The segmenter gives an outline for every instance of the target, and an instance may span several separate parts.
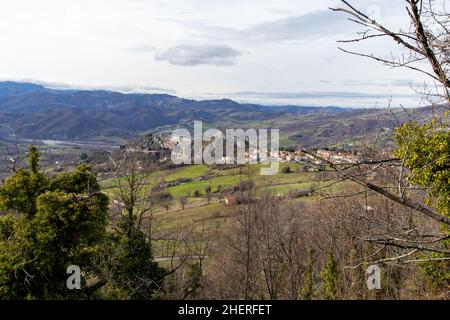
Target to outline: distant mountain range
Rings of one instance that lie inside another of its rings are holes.
[[[117,138],[128,139],[142,133],[172,126],[192,125],[194,120],[201,120],[207,124],[222,127],[278,127],[285,130],[283,134],[292,142],[304,141],[306,145],[336,140],[336,135],[341,139],[363,134],[390,125],[385,121],[377,118],[384,111],[371,109],[355,109],[335,107],[288,106],[267,106],[252,104],[241,104],[228,99],[196,101],[165,94],[127,94],[103,90],[56,90],[32,83],[0,82],[0,137],[15,134],[20,137],[30,139],[78,140],[96,140]]]

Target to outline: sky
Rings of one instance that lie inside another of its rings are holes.
[[[67,0],[0,0],[0,80],[31,81],[54,87],[109,89],[124,92],[169,93],[183,98],[204,99],[229,98],[238,101],[273,105],[287,104],[327,106],[374,107],[399,106],[416,107],[421,99],[410,86],[421,86],[427,79],[407,70],[391,69],[370,60],[346,54],[338,50],[337,40],[350,38],[362,29],[346,19],[346,15],[330,11],[328,7],[337,5],[338,0]],[[403,0],[352,0],[362,11],[393,28],[409,28]],[[376,41],[358,46],[346,45],[346,48],[389,55],[397,52],[392,42]]]

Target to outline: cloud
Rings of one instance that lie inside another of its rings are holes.
[[[305,40],[315,39],[347,32],[352,29],[347,20],[340,15],[328,10],[321,10],[303,15],[290,17],[273,21],[262,23],[243,30],[242,35],[247,38],[251,38],[257,41],[264,41]]]
[[[131,46],[126,48],[125,50],[129,52],[138,53],[144,53],[153,52],[157,50],[157,48],[153,46],[147,45],[134,45],[136,46]]]
[[[158,51],[155,55],[155,60],[160,61],[166,61],[173,65],[182,66],[213,65],[231,65],[235,63],[237,59],[241,54],[239,51],[225,45],[202,45],[198,46],[188,45],[182,45],[174,47],[162,51]]]
[[[370,93],[358,91],[320,90],[311,91],[240,91],[224,93],[204,93],[200,98],[207,99],[217,99],[225,97],[243,103],[253,103],[267,105],[297,105],[320,106],[342,106],[358,108],[371,108],[381,106],[387,106],[393,98],[404,106],[409,106],[411,107],[418,106],[418,99],[417,94],[382,92],[374,92]]]
[[[129,85],[127,86],[114,86],[104,87],[108,90],[117,91],[123,93],[142,93],[151,94],[155,93],[159,94],[163,93],[173,95],[177,94],[176,90],[155,86],[139,85]]]
[[[348,86],[364,86],[385,87],[405,87],[409,88],[414,87],[424,87],[425,83],[424,82],[416,81],[408,79],[389,79],[384,81],[362,80],[346,80],[341,82],[343,85]]]
[[[230,27],[204,24],[198,21],[194,22],[187,22],[175,21],[184,27],[194,29],[202,33],[202,37],[216,40],[217,41],[240,41],[246,44],[251,43],[265,43],[285,41],[296,41],[313,40],[345,33],[350,32],[354,29],[354,24],[352,24],[340,14],[327,10],[319,10],[307,14],[292,16],[285,18],[255,24],[245,28],[239,29]]]
[[[105,83],[103,84],[93,84],[89,85],[85,84],[84,85],[64,83],[65,82],[54,82],[44,81],[28,78],[21,78],[1,77],[0,75],[0,81],[10,81],[24,83],[30,83],[37,84],[49,89],[62,90],[103,90],[124,93],[161,93],[174,95],[177,94],[176,90],[170,89],[157,86],[145,85],[117,85]]]
[[[232,93],[224,94],[226,96],[240,98],[240,97],[245,98],[270,99],[286,99],[290,100],[301,99],[328,98],[349,98],[368,99],[389,98],[390,96],[394,97],[409,98],[416,96],[412,94],[399,94],[377,93],[350,92],[342,91],[316,91],[294,92],[264,92],[246,91],[244,92],[236,92]]]

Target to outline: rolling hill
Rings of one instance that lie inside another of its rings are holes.
[[[127,94],[103,90],[56,90],[32,83],[0,82],[0,140],[15,134],[19,137],[29,139],[82,140],[129,139],[145,132],[167,129],[176,126],[192,126],[194,120],[201,120],[209,126],[221,128],[251,127],[280,128],[284,144],[300,144],[307,145],[328,144],[368,134],[373,134],[381,128],[391,128],[393,124],[391,120],[383,118],[385,111],[378,109],[355,109],[335,107],[288,106],[267,106],[252,104],[241,104],[228,99],[196,101],[165,94]]]

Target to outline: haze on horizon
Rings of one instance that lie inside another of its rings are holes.
[[[105,88],[126,92],[170,93],[181,97],[199,99],[230,98],[237,101],[265,104],[328,105],[361,107],[386,107],[392,97],[392,106],[404,105],[410,107],[417,107],[421,98],[410,87],[423,85],[425,79],[408,70],[384,68],[375,62],[345,54],[338,50],[336,41],[351,37],[361,30],[344,15],[332,12],[327,8],[338,3],[333,0],[244,0],[70,0],[66,1],[50,0],[33,1],[17,0],[0,4],[0,38],[4,46],[0,54],[1,67],[0,80],[15,80],[39,82],[56,86],[83,88]],[[365,12],[393,28],[407,25],[402,3],[385,0],[351,1]],[[394,46],[382,41],[374,41],[372,45],[364,45],[364,51],[389,53],[386,49]]]

